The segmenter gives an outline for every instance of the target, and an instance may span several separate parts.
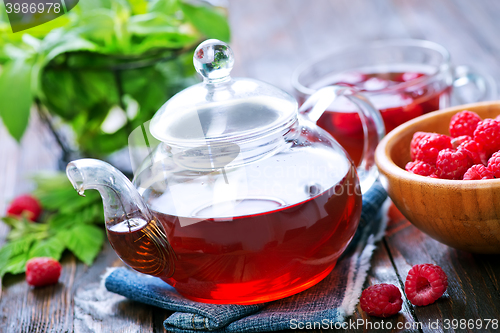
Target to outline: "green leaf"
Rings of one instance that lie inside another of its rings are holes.
[[[57,237],[54,236],[46,240],[40,241],[35,242],[31,248],[29,252],[28,259],[39,257],[50,257],[56,259],[54,260],[59,260],[65,248],[65,244]]]
[[[1,219],[12,228],[7,237],[7,240],[11,241],[15,241],[25,239],[39,239],[45,237],[47,233],[48,226],[43,223],[33,223],[24,216],[20,218],[14,217],[5,217]]]
[[[78,21],[78,25],[74,28],[78,31],[79,36],[97,45],[100,52],[113,52],[117,50],[116,39],[114,32],[115,24],[113,12],[111,9],[98,8],[90,12],[81,16]]]
[[[88,195],[84,197],[78,196],[77,195],[76,191],[73,191],[74,196],[72,201],[65,203],[65,205],[60,207],[60,214],[72,214],[81,212],[87,207],[97,202],[102,205],[101,197],[99,195],[97,191],[87,191]]]
[[[30,54],[29,50],[28,50],[23,47],[24,45],[20,46],[16,46],[12,44],[8,44],[3,48],[3,53],[4,51],[5,55],[12,59],[17,59],[21,58],[24,59],[29,58]]]
[[[12,228],[16,228],[22,222],[19,218],[11,216],[6,216],[1,218],[1,220],[6,224]]]
[[[138,15],[131,17],[128,23],[128,30],[133,36],[134,46],[132,52],[136,54],[141,54],[156,49],[178,49],[192,45],[201,38],[195,29],[186,29],[177,19],[161,13],[149,13],[142,15]]]
[[[0,75],[0,116],[11,135],[19,142],[28,124],[30,109],[33,102],[33,97],[31,91],[31,66],[28,59],[18,59],[5,65]]]
[[[80,8],[82,12],[90,12],[96,9],[97,8],[111,8],[111,4],[113,0],[86,0],[82,1],[79,1],[79,5],[75,8]]]
[[[8,262],[6,264],[0,272],[1,272],[2,277],[5,273],[18,274],[25,272],[25,267],[28,260],[28,253],[23,253],[16,256],[9,258]]]
[[[25,266],[28,259],[28,252],[35,238],[27,236],[21,239],[15,241],[11,241],[3,246],[0,250],[0,278],[7,273],[16,274],[21,273],[25,271]]]
[[[57,232],[67,230],[78,224],[96,224],[102,226],[104,223],[102,203],[103,202],[99,201],[81,209],[80,211],[72,213],[67,214],[57,213],[50,216],[47,222],[50,227],[50,230]]]
[[[102,205],[100,196],[97,191],[87,191],[85,197],[79,197],[64,173],[48,173],[46,174],[40,174],[33,178],[37,184],[37,188],[33,193],[38,199],[44,208],[43,209],[57,211],[61,214],[70,214],[69,218],[71,221],[71,216],[82,211],[87,207],[93,205]]]
[[[150,0],[148,6],[148,12],[157,12],[165,14],[170,15],[174,14],[179,8],[178,1],[176,0]]]
[[[153,33],[179,33],[179,29],[173,25],[173,20],[172,18],[160,13],[147,13],[149,14],[137,15],[131,17],[128,22],[128,27],[129,31],[135,34],[140,35],[147,35]]]
[[[8,263],[8,261],[11,255],[10,248],[3,246],[0,250],[0,281],[5,273],[4,270]],[[1,284],[1,280],[0,282]]]
[[[130,4],[132,9],[132,13],[136,15],[139,14],[143,14],[147,12],[148,6],[148,1],[146,0],[128,0]]]
[[[226,17],[213,7],[205,5],[192,5],[181,1],[180,6],[187,19],[189,20],[194,27],[207,37],[219,39],[223,41],[229,42],[230,38],[230,28]]]
[[[23,34],[23,35],[22,39],[24,43],[30,46],[34,51],[38,52],[39,49],[41,44],[41,40],[32,36],[28,34]]]
[[[28,252],[31,246],[35,239],[35,237],[30,237],[28,234],[27,236],[22,238],[5,244],[0,251],[8,252],[10,257],[20,255],[18,254],[26,253]]]
[[[54,214],[50,217],[49,218],[47,222],[51,230],[57,232],[61,231],[65,231],[69,229],[76,224],[74,223],[73,219],[70,217],[71,216],[58,214],[56,214],[58,213]]]
[[[70,249],[75,255],[79,259],[88,265],[91,265],[97,255],[100,251],[104,241],[104,230],[93,225],[83,224],[73,226],[70,230],[58,232],[58,238],[65,243],[66,247]]]
[[[24,271],[27,260],[34,257],[50,257],[59,260],[66,247],[74,253],[77,258],[90,265],[100,251],[104,240],[104,230],[100,227],[96,227],[95,223],[103,224],[103,210],[100,196],[97,191],[88,191],[86,198],[78,197],[64,173],[40,173],[33,177],[37,184],[36,193],[45,210],[52,210],[41,223],[33,223],[24,218],[19,218],[8,216],[1,219],[12,229],[7,236],[7,242],[0,250],[0,279],[7,273],[17,274]]]
[[[31,179],[36,182],[37,189],[44,191],[50,191],[53,189],[64,187],[71,186],[69,180],[64,172],[56,172],[42,171],[32,176]]]
[[[78,51],[92,51],[97,49],[95,44],[76,35],[67,35],[65,39],[58,44],[55,48],[50,49],[44,60],[46,64],[57,56],[63,53],[73,51],[71,52]]]

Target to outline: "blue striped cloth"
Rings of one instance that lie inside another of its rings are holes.
[[[388,196],[378,181],[363,197],[363,206],[360,225],[351,243],[334,269],[323,281],[301,293],[277,301],[255,305],[222,305],[201,303],[189,300],[178,294],[175,290],[160,279],[136,273],[126,268],[115,269],[105,279],[105,285],[108,290],[136,301],[173,311],[175,312],[164,321],[165,329],[174,332],[265,332],[299,328],[307,323],[319,323],[334,328],[336,323],[342,323],[347,316],[351,315],[358,301],[366,276],[372,253],[375,248],[374,243],[382,237],[385,229],[385,218],[382,218],[381,207]]]

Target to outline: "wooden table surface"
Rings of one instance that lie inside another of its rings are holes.
[[[236,55],[235,74],[264,80],[291,92],[290,79],[293,69],[303,61],[327,51],[338,49],[353,43],[390,38],[408,37],[431,40],[440,43],[450,51],[454,63],[472,65],[476,70],[491,74],[497,82],[500,77],[499,57],[500,49],[500,1],[496,0],[301,0],[230,0],[229,13],[232,30],[232,46]],[[402,286],[410,266],[421,263],[434,263],[440,265],[449,276],[449,287],[444,296],[434,304],[426,307],[414,307],[406,300],[400,314],[389,319],[397,332],[431,332],[500,331],[491,327],[484,331],[485,320],[500,319],[500,255],[477,255],[455,250],[437,242],[419,231],[403,218],[395,215],[388,228],[386,235],[375,252],[366,285],[386,282]],[[94,265],[88,268],[69,254],[63,257],[63,273],[59,284],[41,289],[29,289],[22,276],[5,278],[0,303],[0,332],[165,332],[162,323],[170,312],[129,301],[120,296],[107,293],[99,286],[100,277],[108,267],[122,265],[110,247],[106,245]],[[33,185],[26,177],[37,170],[56,169],[60,152],[51,135],[34,114],[20,146],[15,143],[0,125],[0,212],[4,212],[7,204],[14,196],[31,190]],[[483,321],[483,329],[472,328],[444,329],[443,322],[450,319]],[[378,319],[367,317],[359,308],[350,320],[366,319],[373,324],[382,322]],[[422,323],[420,327],[396,329],[397,323],[407,324]],[[0,223],[0,245],[7,234],[8,228]],[[433,330],[429,324],[439,321],[439,329]],[[367,327],[348,331],[373,331]]]

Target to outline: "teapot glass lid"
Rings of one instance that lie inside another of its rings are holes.
[[[241,142],[260,138],[283,128],[288,127],[297,120],[297,103],[294,98],[287,93],[269,84],[248,78],[233,78],[229,75],[234,63],[233,51],[226,43],[212,39],[201,43],[195,51],[193,59],[196,70],[203,78],[203,82],[187,88],[174,96],[162,106],[151,121],[150,128],[152,135],[161,141],[173,146],[196,146],[214,142]]]

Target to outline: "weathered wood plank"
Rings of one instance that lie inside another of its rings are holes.
[[[361,327],[365,333],[375,331],[377,327],[384,327],[384,332],[419,332],[411,307],[404,300],[402,309],[398,315],[383,319],[370,316],[363,312],[358,304],[356,313],[348,320],[353,321],[362,320],[366,323],[358,329],[347,331],[352,332],[361,332]],[[369,272],[365,288],[371,285],[383,283],[394,284],[399,288],[404,298],[404,294],[402,285],[392,265],[391,259],[383,241],[378,244],[378,248],[375,252],[371,262],[372,266]]]
[[[125,333],[140,332],[153,332],[153,314],[156,308],[130,301],[123,297],[109,292],[100,284],[101,276],[106,272],[106,268],[118,265],[123,265],[107,242],[102,252],[91,267],[85,265],[79,262],[70,254],[65,254],[62,260],[63,272],[57,285],[40,288],[29,287],[24,280],[24,276],[7,276],[4,282],[4,290],[0,304],[2,315],[0,319],[0,332],[10,333],[29,332],[121,332]]]
[[[78,277],[79,283],[73,288],[74,294],[74,333],[85,333],[90,332],[105,333],[110,331],[124,333],[145,333],[153,332],[153,314],[156,310],[156,308],[128,300],[124,297],[107,291],[101,281],[101,277],[105,274],[108,267],[123,266],[123,264],[118,258],[112,249],[110,245],[106,242],[104,249],[92,267],[84,267],[87,269]]]
[[[423,307],[413,307],[417,319],[424,323],[434,322],[438,320],[442,323],[443,318],[452,319],[491,319],[498,318],[500,307],[500,300],[497,287],[494,283],[498,278],[498,256],[479,256],[453,249],[430,238],[411,225],[404,229],[387,237],[387,243],[397,271],[404,281],[410,268],[415,264],[432,263],[441,266],[448,276],[449,287],[445,295],[434,304]],[[434,330],[424,327],[424,332],[430,332]],[[485,271],[489,269],[489,274]]]

